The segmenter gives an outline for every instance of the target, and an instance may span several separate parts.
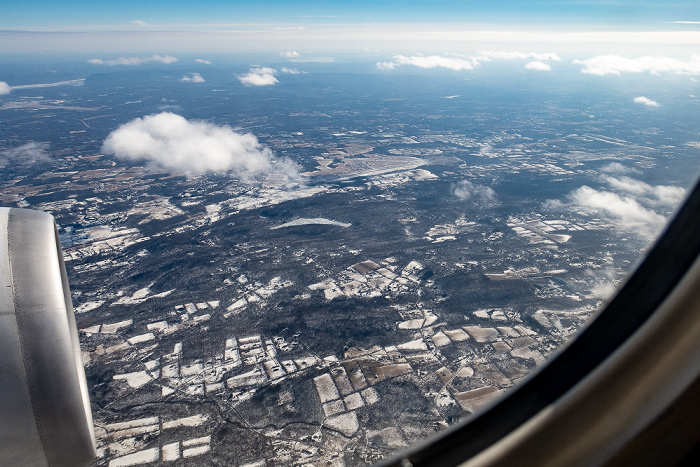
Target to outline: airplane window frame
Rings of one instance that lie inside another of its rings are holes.
[[[650,248],[644,259],[597,316],[572,339],[566,343],[539,369],[501,398],[463,422],[378,464],[383,467],[394,466],[401,467],[425,465],[456,465],[467,461],[506,437],[570,391],[594,371],[619,349],[653,316],[700,257],[700,182],[697,182],[662,234]],[[697,444],[700,433],[691,436],[690,445]]]

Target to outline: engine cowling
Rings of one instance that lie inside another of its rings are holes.
[[[51,214],[18,208],[0,208],[0,465],[59,466],[84,466],[95,458],[95,439],[87,387],[69,289],[55,223]]]

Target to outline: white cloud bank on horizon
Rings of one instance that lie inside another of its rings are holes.
[[[193,72],[195,73],[190,73],[184,76],[180,79],[180,82],[197,83],[203,83],[205,82],[204,78],[199,74],[201,73]]]
[[[655,101],[644,96],[637,96],[639,97],[635,97],[633,101],[640,104],[651,107],[659,107],[660,105],[659,103]]]
[[[245,179],[251,179],[275,172],[283,173],[292,178],[298,178],[298,172],[295,164],[287,160],[275,160],[271,150],[261,145],[255,135],[249,133],[245,134],[236,133],[230,126],[220,126],[204,121],[190,121],[179,115],[167,111],[135,119],[124,124],[108,135],[103,144],[102,151],[108,154],[114,154],[118,157],[133,160],[146,160],[162,168],[192,173],[233,171],[235,175]]]
[[[546,53],[537,53],[531,52],[527,53],[519,52],[488,52],[482,52],[473,57],[476,61],[490,61],[495,59],[502,60],[524,60],[547,61],[560,61],[561,59],[557,54],[552,52]]]
[[[457,71],[464,70],[471,70],[481,66],[483,62],[489,62],[497,60],[530,60],[524,67],[529,70],[546,71],[551,71],[550,61],[562,61],[556,53],[514,52],[481,52],[471,56],[464,56],[418,55],[412,56],[396,55],[390,61],[378,62],[376,68],[386,70],[393,70],[401,66],[413,66],[426,69],[437,68],[445,68]],[[611,74],[620,75],[624,73],[646,73],[657,75],[664,73],[695,75],[700,75],[700,55],[694,53],[687,59],[682,59],[666,56],[645,56],[637,58],[629,58],[622,55],[600,55],[584,60],[573,60],[574,64],[583,65],[581,72],[601,76]]]
[[[574,64],[585,65],[581,72],[601,76],[611,74],[620,75],[623,73],[647,73],[657,75],[664,73],[684,74],[695,75],[700,74],[700,55],[692,54],[690,58],[686,60],[664,56],[645,56],[637,58],[629,58],[618,55],[601,55],[584,60],[573,60]]]
[[[459,199],[463,201],[468,201],[474,205],[486,208],[496,206],[498,203],[495,192],[492,188],[486,186],[475,184],[467,180],[463,180],[455,184],[451,185],[451,193]]]
[[[661,185],[654,186],[632,178],[624,176],[618,178],[607,175],[603,175],[600,180],[609,185],[610,190],[593,188],[585,185],[568,193],[566,202],[552,201],[548,202],[549,207],[555,208],[568,207],[576,211],[582,211],[590,215],[599,216],[615,225],[621,231],[636,234],[647,240],[651,240],[658,235],[666,223],[666,217],[679,206],[687,191],[681,187]]]
[[[441,67],[457,71],[464,70],[471,70],[481,65],[481,62],[488,62],[496,60],[533,60],[525,67],[530,69],[547,70],[552,68],[544,61],[560,61],[561,59],[556,53],[536,53],[532,52],[528,53],[518,52],[480,52],[479,54],[467,57],[449,57],[436,55],[426,56],[420,55],[407,57],[403,55],[397,55],[393,57],[392,61],[378,62],[376,65],[378,69],[388,70],[392,70],[399,66],[406,65],[427,69]]]
[[[281,57],[290,58],[296,58],[300,57],[300,54],[298,52],[294,51],[290,51],[286,52],[282,52],[279,54]]]
[[[149,25],[144,21],[142,20],[134,20],[130,22],[132,23],[130,24],[141,27],[145,27]]]
[[[194,60],[198,63],[209,65],[213,62],[210,61],[205,59],[198,58]]]
[[[103,60],[98,58],[86,60],[89,63],[99,65],[116,66],[120,65],[135,66],[150,62],[158,62],[168,64],[179,61],[177,58],[169,55],[162,56],[158,55],[153,55],[149,57],[119,57],[115,59]]]
[[[217,20],[212,23],[185,20],[174,22],[162,18],[145,28],[132,25],[127,18],[116,32],[113,25],[78,24],[48,27],[45,31],[25,30],[3,31],[2,52],[11,54],[34,53],[39,50],[49,53],[85,53],[100,57],[108,53],[109,58],[127,54],[147,56],[159,49],[173,54],[177,50],[198,55],[213,53],[247,53],[253,50],[276,56],[281,52],[302,50],[302,58],[309,50],[321,58],[368,48],[387,57],[408,51],[423,55],[456,53],[469,54],[483,50],[551,50],[565,52],[573,58],[585,58],[608,53],[632,56],[652,54],[675,56],[680,53],[697,53],[700,42],[700,28],[647,27],[622,28],[577,24],[563,27],[541,24],[474,23],[467,27],[462,23],[427,22],[407,23],[375,23],[377,27],[369,27],[367,21],[349,23],[324,20],[307,29],[283,27],[274,33],[270,23],[233,23]],[[65,34],[69,30],[76,34]]]
[[[11,92],[11,88],[8,84],[8,83],[4,81],[0,81],[0,95],[8,94]]]

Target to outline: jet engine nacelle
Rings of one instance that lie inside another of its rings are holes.
[[[82,466],[95,458],[95,439],[86,381],[66,273],[54,219],[47,213],[15,208],[0,208],[0,466]]]

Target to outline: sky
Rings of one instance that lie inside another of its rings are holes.
[[[95,28],[124,25],[139,20],[151,25],[167,26],[205,24],[324,22],[335,23],[441,22],[519,24],[523,22],[557,22],[595,24],[609,24],[650,23],[699,19],[697,2],[690,0],[671,2],[640,0],[578,0],[574,1],[550,0],[433,0],[428,2],[416,0],[385,0],[380,2],[369,0],[344,1],[314,0],[300,2],[291,0],[239,0],[235,2],[166,0],[143,2],[104,0],[45,0],[29,1],[7,0],[3,3],[0,25],[1,29],[32,29]]]
[[[434,0],[429,2],[413,0],[388,0],[380,2],[365,0],[339,2],[320,0],[300,2],[289,0],[238,0],[234,2],[165,0],[144,2],[92,0],[43,0],[31,1],[5,0],[0,7],[0,53],[165,53],[249,51],[260,52],[288,49],[306,53],[322,51],[349,52],[369,51],[380,53],[439,53],[511,48],[516,44],[559,44],[561,49],[579,50],[585,44],[612,44],[622,52],[644,43],[647,51],[676,50],[678,54],[689,53],[700,45],[700,1],[682,0],[676,2],[619,0],[606,1],[598,0],[490,0]]]

